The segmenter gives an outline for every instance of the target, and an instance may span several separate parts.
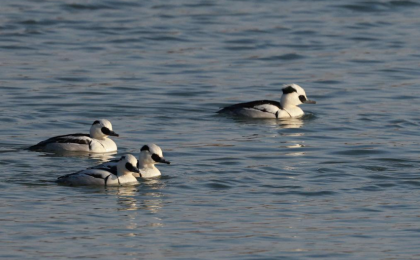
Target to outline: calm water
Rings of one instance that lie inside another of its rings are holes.
[[[0,257],[6,259],[53,259],[76,258],[126,259],[151,258],[193,259],[419,259],[420,217],[419,75],[420,59],[420,1],[375,0],[371,1],[164,1],[106,0],[24,1],[4,0],[0,8],[0,161],[1,166],[0,199]],[[117,188],[77,188],[58,186],[53,181],[60,175],[71,173],[125,153],[138,154],[140,146],[150,142],[159,144],[172,165],[160,165],[163,177],[143,182],[138,186]],[[121,137],[115,139],[119,147],[118,154],[107,156],[62,156],[26,151],[26,147],[54,135],[88,131],[91,123],[98,118],[108,118]],[[279,100],[284,83],[298,83],[306,89],[308,97],[318,101],[317,105],[306,105],[304,118],[284,121],[235,119],[216,115],[215,111],[224,105],[258,99]]]

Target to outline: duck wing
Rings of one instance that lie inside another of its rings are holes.
[[[72,186],[85,185],[106,185],[108,178],[114,174],[113,172],[105,169],[87,169],[85,170],[79,171],[75,173],[69,174],[62,176],[58,177],[57,182],[58,183]]]
[[[283,109],[280,103],[280,102],[269,100],[257,100],[259,101],[254,101],[242,103],[237,104],[225,107],[217,112],[218,113],[234,112],[241,109],[253,109],[258,110],[262,112],[267,112],[275,114],[279,109]]]
[[[112,174],[117,175],[117,165],[119,160],[113,160],[106,162],[99,165],[88,168],[89,169],[96,169],[105,170],[111,172]],[[141,173],[134,173],[132,174],[136,177],[141,177]],[[139,163],[138,161],[136,166],[139,167]]]
[[[63,143],[82,144],[86,144],[90,146],[90,144],[92,140],[89,134],[88,134],[76,133],[78,134],[74,134],[64,135],[52,137],[46,140],[42,141],[37,144],[28,148],[31,150],[37,150],[45,147],[46,145],[54,143]]]
[[[117,166],[118,160],[113,160],[108,162],[95,166],[87,168],[90,169],[94,169],[107,171],[115,175],[117,175]]]

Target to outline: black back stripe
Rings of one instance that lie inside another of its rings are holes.
[[[96,178],[100,179],[104,179],[102,174],[98,173],[86,173],[86,175]]]
[[[79,171],[75,173],[68,174],[58,177],[58,179],[65,179],[71,177],[69,176],[74,176],[80,174],[81,171]]]
[[[117,166],[103,166],[99,165],[99,166],[89,168],[89,169],[93,169],[106,171],[112,174],[117,175]]]
[[[231,110],[245,108],[255,108],[256,106],[267,105],[272,105],[278,107],[279,109],[283,109],[280,103],[280,102],[269,100],[257,100],[259,101],[254,101],[242,103],[237,104],[226,107],[219,111],[220,112],[226,112],[226,110]]]
[[[105,182],[105,187],[107,184],[107,182],[109,178],[111,175],[110,173],[104,180]]]
[[[118,172],[117,174],[117,166],[114,166],[110,168],[109,171],[113,174],[117,176]]]
[[[74,134],[64,135],[52,137],[44,141],[42,141],[37,144],[33,146],[29,147],[29,149],[34,149],[46,146],[47,145],[53,143],[66,143],[85,144],[89,144],[90,140],[90,135],[86,134],[76,133],[78,134]],[[77,137],[88,137],[82,139]],[[72,138],[72,137],[76,137],[77,138]]]
[[[90,140],[80,139],[59,139],[54,142],[56,143],[67,143],[84,144],[88,144],[89,146]]]

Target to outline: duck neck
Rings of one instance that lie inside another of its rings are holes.
[[[117,174],[116,175],[117,177],[121,177],[129,173],[130,172],[125,171],[121,171],[117,170]]]
[[[145,178],[149,178],[154,177],[162,175],[161,174],[158,168],[156,168],[154,164],[139,164],[139,167],[138,167],[141,173],[141,177]]]
[[[295,103],[290,100],[286,95],[283,95],[281,98],[280,103],[283,109],[292,109],[297,107]]]
[[[154,169],[156,168],[154,164],[147,163],[141,162],[139,162],[138,168],[141,169]]]
[[[106,140],[107,138],[107,136],[99,135],[95,134],[97,135],[90,133],[89,136],[93,139],[102,140]]]

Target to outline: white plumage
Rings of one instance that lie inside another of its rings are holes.
[[[315,101],[308,100],[305,92],[303,88],[296,84],[288,84],[290,85],[285,85],[282,89],[283,94],[281,98],[280,102],[269,100],[262,100],[254,101],[232,105],[224,108],[217,112],[220,113],[253,118],[293,118],[302,116],[304,113],[302,109],[297,106],[304,103],[309,104],[315,104]]]
[[[128,185],[139,184],[134,174],[138,174],[139,170],[136,166],[137,160],[132,154],[128,154],[123,156],[122,156],[116,164],[115,167],[91,168],[74,173],[62,176],[57,179],[57,183],[72,186],[111,186]]]
[[[108,138],[108,136],[120,136],[114,132],[112,128],[112,124],[106,119],[102,119],[100,120],[96,120],[92,125],[90,130],[90,134],[79,134],[81,133],[74,134],[64,135],[52,137],[33,146],[29,147],[30,150],[43,151],[59,152],[63,151],[78,152],[83,152],[100,153],[113,152],[117,151],[117,146],[114,141]]]
[[[163,157],[163,153],[160,147],[155,144],[148,144],[143,146],[140,150],[139,161],[138,159],[137,166],[139,169],[140,173],[137,177],[147,178],[156,177],[162,175],[158,168],[156,168],[155,164],[160,163],[171,164]],[[115,167],[118,161],[110,161],[91,168],[92,169],[100,169],[102,168],[111,169]]]

